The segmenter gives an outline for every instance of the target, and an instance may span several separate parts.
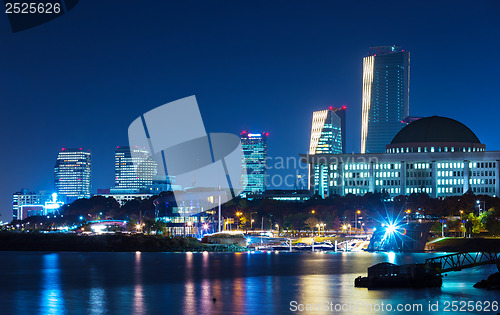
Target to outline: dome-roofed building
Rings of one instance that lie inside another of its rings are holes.
[[[370,192],[386,192],[390,198],[400,195],[415,193],[426,193],[433,197],[444,197],[463,194],[470,190],[479,195],[499,196],[500,192],[500,151],[486,151],[485,146],[469,128],[460,122],[446,117],[433,116],[415,120],[402,129],[386,147],[386,153],[346,154],[324,154],[302,155],[303,161],[309,164],[309,187],[311,192],[322,196],[354,194],[364,194]],[[319,169],[318,176],[314,176],[314,169]]]
[[[485,145],[481,143],[476,135],[465,125],[453,119],[439,116],[433,116],[416,120],[405,127],[394,137],[391,143],[386,146],[386,152],[391,153],[433,152],[468,152],[485,151]]]

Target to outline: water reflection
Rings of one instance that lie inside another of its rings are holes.
[[[142,280],[142,269],[141,252],[135,252],[134,278],[135,282],[133,293],[133,307],[134,313],[139,314],[144,314],[146,311],[144,305],[144,296]]]
[[[106,313],[106,291],[99,282],[103,278],[102,273],[98,271],[95,267],[90,267],[90,285],[91,287],[89,291],[89,299],[88,303],[90,308],[89,310],[91,314],[102,314]]]
[[[435,254],[339,253],[324,254],[304,253],[262,253],[242,254],[220,253],[137,253],[62,253],[56,254],[34,253],[2,253],[2,261],[7,268],[0,268],[0,278],[3,284],[0,288],[0,298],[3,304],[0,313],[36,313],[47,314],[84,313],[95,314],[111,312],[122,314],[166,313],[171,314],[282,314],[290,311],[290,301],[294,300],[302,303],[343,302],[390,303],[413,302],[427,305],[429,301],[475,300],[497,300],[497,292],[475,289],[471,285],[496,271],[496,266],[489,266],[452,273],[445,277],[442,289],[424,290],[371,290],[353,287],[354,279],[360,275],[366,275],[367,267],[383,261],[392,261],[399,263],[421,262]]]
[[[393,252],[390,252],[386,253],[387,257],[389,263],[395,264],[396,262],[396,254]]]
[[[61,290],[60,280],[59,259],[59,255],[54,253],[52,254],[45,254],[43,257],[42,280],[42,284],[41,299],[40,303],[41,313],[46,314],[64,314],[66,313],[64,301]]]
[[[184,267],[185,271],[184,297],[184,314],[191,314],[196,311],[196,304],[195,289],[193,281],[193,252],[189,252],[185,254],[185,263]]]

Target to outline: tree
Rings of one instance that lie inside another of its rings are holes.
[[[239,228],[243,230],[246,229],[247,221],[248,221],[246,217],[242,215],[240,216],[239,217]]]
[[[496,217],[495,212],[494,210],[490,209],[490,210],[481,214],[480,219],[481,223],[486,229],[490,233],[496,235],[500,234],[500,221],[498,217]]]
[[[307,228],[314,232],[314,230],[319,222],[315,217],[310,217],[304,222]]]
[[[470,234],[479,234],[483,228],[482,224],[480,219],[472,213],[469,213],[467,221],[468,224],[466,225],[467,229],[467,232]]]

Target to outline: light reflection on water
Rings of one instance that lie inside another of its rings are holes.
[[[279,314],[289,312],[291,300],[304,304],[341,303],[422,303],[426,308],[429,301],[474,301],[495,300],[497,293],[473,288],[473,284],[496,271],[496,266],[487,266],[450,273],[444,279],[443,287],[438,289],[409,290],[405,289],[389,290],[370,290],[354,287],[353,282],[357,276],[366,274],[367,267],[382,261],[390,261],[398,264],[424,261],[435,254],[363,253],[146,253],[65,253],[1,252],[0,257],[5,268],[0,268],[2,313],[81,314],[126,313],[142,314],[147,313],[196,314]],[[374,312],[358,310],[360,314],[369,314]]]
[[[59,255],[54,253],[52,254],[45,254],[43,257],[42,276],[42,291],[40,297],[41,312],[45,314],[65,314],[65,309],[64,300],[62,295],[60,282]]]

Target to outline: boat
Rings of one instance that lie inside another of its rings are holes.
[[[326,251],[335,249],[335,246],[328,240],[327,240],[323,242],[316,242],[312,245],[310,246],[312,251],[313,246],[314,248],[314,250]]]
[[[369,289],[392,288],[418,288],[441,287],[442,283],[442,277],[437,271],[440,266],[424,264],[412,264],[398,265],[386,262],[383,262],[368,268],[368,277],[359,277],[355,279],[355,287],[364,287]]]

